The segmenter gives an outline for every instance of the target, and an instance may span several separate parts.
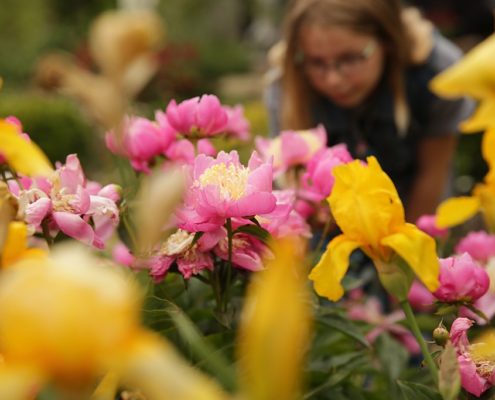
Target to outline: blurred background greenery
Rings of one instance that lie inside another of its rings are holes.
[[[207,93],[216,93],[225,104],[243,103],[252,127],[252,133],[265,135],[268,131],[267,117],[262,98],[266,51],[277,39],[286,0],[155,0],[155,9],[164,20],[166,31],[165,45],[157,53],[160,66],[158,72],[138,96],[136,108],[140,114],[150,117],[155,109],[163,109],[171,98],[182,99]],[[46,152],[52,161],[63,161],[67,154],[77,152],[89,173],[103,170],[111,158],[104,149],[101,129],[84,113],[75,101],[53,92],[46,93],[36,84],[35,75],[38,60],[43,55],[54,50],[63,50],[73,55],[78,65],[90,71],[97,70],[88,50],[88,31],[94,18],[102,12],[119,7],[119,0],[3,0],[0,20],[0,74],[4,82],[0,98],[0,116],[15,115],[22,121],[25,129]],[[468,192],[475,181],[482,179],[486,168],[479,151],[480,135],[461,136],[456,163],[456,187],[459,192]],[[120,4],[132,2],[132,0],[120,0]]]

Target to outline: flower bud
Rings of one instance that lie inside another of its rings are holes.
[[[434,329],[433,334],[433,338],[436,344],[440,346],[444,347],[449,339],[449,332],[443,324],[444,323],[440,323],[437,328]]]

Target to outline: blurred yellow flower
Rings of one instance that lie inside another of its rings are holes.
[[[23,258],[33,258],[40,259],[46,257],[46,253],[44,250],[37,248],[27,248],[27,227],[24,222],[16,221],[11,221],[8,225],[6,238],[2,250],[0,264],[2,268],[6,268]]]
[[[149,363],[154,367],[131,383],[148,390],[148,380],[153,380],[155,387],[146,396],[151,400],[167,398],[182,399],[223,399],[223,394],[216,385],[184,362],[164,340],[149,333],[140,325],[141,296],[135,285],[124,271],[103,263],[83,249],[72,245],[54,250],[51,257],[40,260],[23,259],[2,273],[0,280],[0,353],[4,356],[6,372],[0,370],[0,379],[10,371],[39,371],[38,382],[52,383],[67,392],[72,390],[80,395],[93,387],[96,380],[110,370],[116,372],[124,385],[127,377],[139,375],[128,373],[131,369],[143,370]],[[27,383],[31,384],[37,380],[31,379]],[[192,393],[203,395],[194,397]]]
[[[482,144],[482,154],[489,167],[489,173],[484,177],[484,182],[475,185],[471,196],[464,196],[447,199],[438,206],[436,213],[436,221],[438,226],[444,228],[451,227],[462,223],[471,218],[480,211],[488,228],[493,233],[495,230],[495,128],[491,128],[484,133]]]
[[[431,89],[439,95],[447,97],[458,97],[467,95],[482,101],[476,113],[472,117],[461,125],[461,129],[467,132],[475,132],[495,125],[494,111],[495,107],[495,34],[486,39],[466,54],[460,61],[436,76],[430,83]]]
[[[315,268],[311,271],[310,279],[314,281],[316,293],[336,302],[343,296],[344,291],[341,282],[348,268],[350,254],[359,247],[372,259],[384,284],[397,272],[396,253],[404,260],[430,291],[434,291],[438,286],[439,263],[437,258],[435,241],[412,224],[405,222],[404,209],[392,181],[383,171],[374,157],[368,157],[366,165],[359,160],[334,168],[335,185],[328,199],[333,216],[343,233],[332,240]],[[395,282],[406,287],[409,282]]]
[[[14,125],[0,119],[0,152],[5,158],[10,167],[18,172],[29,176],[48,175],[52,173],[53,169],[49,160],[39,147],[34,143],[22,137],[17,131]]]
[[[238,346],[238,358],[241,399],[258,400],[284,399],[288,400],[301,398],[301,376],[304,356],[309,347],[311,327],[311,315],[305,268],[300,254],[296,250],[301,248],[301,244],[290,239],[274,244],[275,257],[267,263],[266,270],[255,275],[249,288],[242,315]]]

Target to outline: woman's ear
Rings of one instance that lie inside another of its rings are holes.
[[[422,17],[418,9],[413,7],[408,7],[403,10],[401,15],[405,30],[411,42],[410,61],[414,64],[421,64],[425,62],[432,51],[433,45],[433,39],[432,35],[433,31],[433,24],[429,21]]]

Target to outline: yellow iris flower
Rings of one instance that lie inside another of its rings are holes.
[[[439,95],[447,97],[458,97],[467,95],[481,101],[477,110],[471,118],[461,124],[460,129],[466,132],[477,132],[486,128],[495,126],[495,55],[495,33],[479,44],[463,57],[460,61],[438,75],[430,82],[430,86],[433,91]]]
[[[253,276],[253,281],[249,288],[242,314],[239,337],[238,358],[240,385],[243,399],[269,400],[274,399],[295,400],[301,397],[301,379],[304,356],[310,339],[311,316],[310,299],[308,292],[306,275],[301,254],[296,254],[296,250],[301,248],[300,244],[290,240],[286,240],[274,244],[275,257],[267,263],[266,270]]]
[[[8,164],[16,171],[22,174],[30,176],[37,176],[41,175],[46,176],[51,174],[53,170],[51,163],[41,149],[34,143],[23,138],[17,131],[14,125],[10,124],[4,120],[0,119],[0,153],[5,157]]]
[[[331,241],[316,267],[312,270],[309,277],[313,280],[316,292],[336,302],[343,296],[344,290],[341,282],[348,268],[350,254],[360,247],[373,261],[379,273],[381,281],[389,289],[385,282],[391,279],[397,271],[397,254],[403,259],[430,291],[434,291],[438,286],[439,263],[437,258],[435,241],[412,224],[405,222],[404,210],[395,187],[390,179],[383,171],[374,157],[368,157],[366,165],[359,160],[334,168],[335,183],[331,194],[328,199],[333,216],[343,233],[336,237]],[[395,285],[403,286],[406,294],[410,282],[406,282],[403,278],[393,280]]]
[[[472,217],[480,211],[488,228],[491,232],[495,232],[495,127],[488,130],[484,134],[482,144],[482,154],[489,167],[489,173],[484,177],[484,182],[475,185],[471,196],[464,196],[447,199],[438,206],[436,213],[436,222],[439,227],[448,228],[462,223]]]

